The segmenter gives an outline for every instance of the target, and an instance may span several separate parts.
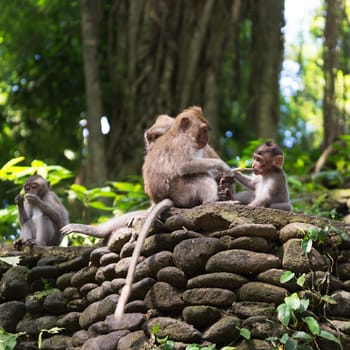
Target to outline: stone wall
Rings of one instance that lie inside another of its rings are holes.
[[[137,266],[134,285],[122,321],[116,322],[113,315],[120,291],[124,284],[130,257],[135,244],[133,231],[126,228],[115,232],[108,241],[94,248],[80,248],[78,256],[72,257],[72,248],[32,248],[30,252],[22,254],[21,264],[13,267],[5,263],[0,263],[0,326],[10,333],[25,332],[17,341],[16,350],[38,349],[38,335],[43,337],[42,349],[51,350],[65,349],[103,350],[151,349],[154,338],[151,334],[154,326],[158,328],[157,337],[167,337],[175,342],[175,349],[185,349],[188,344],[194,343],[203,345],[216,344],[217,349],[232,343],[236,349],[273,349],[271,342],[265,340],[272,336],[280,337],[286,331],[276,317],[276,307],[283,302],[285,297],[295,292],[311,301],[306,315],[314,316],[324,329],[340,338],[344,349],[350,349],[350,244],[348,227],[339,222],[274,210],[230,205],[226,203],[217,203],[189,209],[171,209],[154,228],[146,240]],[[325,244],[319,245],[315,242],[309,255],[305,256],[301,243],[304,233],[311,227],[335,228],[328,236]],[[287,270],[294,272],[297,277],[305,272],[305,284],[300,288],[295,278],[286,283],[280,283],[281,274]],[[338,344],[318,338],[317,343],[312,343],[315,349],[342,349]],[[326,294],[332,296],[338,303],[325,305],[321,297]],[[246,341],[239,333],[242,328],[250,329],[251,339]],[[57,334],[45,332],[55,327],[65,328]]]

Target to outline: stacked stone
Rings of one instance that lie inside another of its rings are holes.
[[[205,212],[194,219],[183,215],[172,215],[162,224],[157,225],[146,240],[136,270],[135,281],[123,318],[117,322],[113,315],[121,289],[124,285],[131,254],[134,246],[132,230],[125,228],[112,234],[105,246],[99,247],[65,263],[54,257],[41,258],[31,266],[4,267],[0,287],[0,326],[9,332],[27,332],[18,339],[18,350],[37,349],[37,338],[42,330],[57,327],[65,328],[58,334],[43,333],[42,349],[108,350],[145,349],[155,340],[151,332],[156,328],[156,336],[175,341],[175,349],[185,349],[188,344],[195,343],[203,345],[216,344],[218,349],[231,343],[238,349],[272,349],[271,343],[265,339],[274,336],[280,336],[285,332],[276,317],[276,307],[283,302],[285,297],[294,292],[313,299],[313,314],[318,318],[322,328],[340,336],[344,349],[350,346],[350,250],[345,241],[336,242],[333,254],[327,249],[327,254],[313,247],[307,258],[300,246],[304,231],[315,226],[304,222],[289,222],[282,225],[255,222],[252,218],[236,217],[209,207]],[[323,318],[323,309],[316,306],[321,304],[311,292],[312,288],[332,296],[338,303],[327,307],[327,319]],[[298,275],[306,273],[306,283],[303,289],[294,280],[284,283],[279,282],[281,275],[286,269]],[[38,301],[32,293],[43,288],[43,278],[58,289]],[[318,343],[321,349],[337,349],[337,344],[324,340]],[[251,331],[251,340],[245,340],[240,334],[241,327]]]

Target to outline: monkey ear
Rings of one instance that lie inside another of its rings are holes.
[[[284,160],[284,156],[282,155],[276,155],[275,157],[274,155],[273,162],[273,166],[274,166],[278,168],[282,168]]]
[[[190,118],[184,116],[184,117],[181,118],[180,123],[180,128],[184,131],[185,131],[190,127],[191,123],[191,122]]]

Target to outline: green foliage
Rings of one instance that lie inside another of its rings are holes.
[[[156,335],[159,331],[159,325],[154,325],[152,329],[150,340],[151,350],[170,350],[174,349],[174,342],[170,340],[168,340],[168,337],[160,338]]]
[[[24,332],[14,333],[16,334],[6,332],[3,328],[0,328],[0,350],[13,350],[15,347],[17,343],[17,337],[27,334]]]
[[[87,213],[93,209],[97,209],[100,216],[101,211],[113,212],[113,215],[118,215],[129,211],[143,209],[150,206],[150,202],[143,190],[142,179],[136,176],[131,178],[131,182],[109,182],[106,186],[89,189],[83,185],[72,184],[68,192],[69,197],[80,203],[82,208],[81,211],[82,215],[79,221],[86,222],[86,220],[102,222],[109,217],[92,217]]]
[[[51,287],[47,288],[46,286],[44,290],[34,292],[34,297],[38,300],[40,300],[44,298],[54,292],[59,291],[59,289]]]
[[[284,302],[277,307],[277,318],[287,330],[280,338],[276,337],[271,337],[267,339],[276,347],[281,344],[287,349],[306,349],[313,350],[311,343],[317,344],[317,339],[321,337],[337,344],[342,348],[340,340],[330,332],[321,329],[320,325],[315,315],[309,310],[310,302],[310,298],[301,298],[297,293],[294,293],[284,298]],[[311,250],[313,241],[321,244],[325,243],[327,235],[330,229],[324,228],[319,230],[306,230],[304,240],[302,246],[306,256]],[[280,277],[280,283],[286,283],[296,278],[296,284],[305,289],[305,274],[303,273],[297,278],[294,272],[286,271]],[[329,295],[321,295],[317,288],[312,283],[310,291],[311,295],[317,295],[321,303],[328,304],[333,304],[337,302]],[[326,273],[323,283],[328,284],[329,274]],[[322,305],[319,305],[318,309],[322,309]]]
[[[335,227],[326,225],[322,225],[321,227],[317,228],[313,228],[306,230],[302,230],[303,234],[303,238],[301,244],[303,250],[305,254],[306,255],[310,253],[314,243],[317,243],[319,247],[325,244],[327,240],[328,235],[333,234],[339,236],[339,243],[340,243],[342,239],[344,234],[340,230]]]
[[[20,154],[26,154],[27,158],[31,160],[38,157],[52,163],[56,162],[68,167],[76,169],[82,158],[81,153],[81,129],[79,123],[84,104],[84,87],[80,33],[81,29],[80,22],[79,1],[62,2],[57,0],[44,1],[30,0],[23,2],[19,0],[2,3],[0,15],[0,41],[1,47],[0,68],[0,112],[2,120],[0,128],[0,162],[5,162],[7,157],[16,157]]]
[[[318,337],[326,339],[335,343],[341,346],[340,340],[330,332],[321,329],[319,323],[315,317],[311,316],[302,316],[305,315],[309,305],[309,299],[300,299],[297,293],[294,293],[284,298],[285,302],[277,307],[277,316],[282,325],[290,330],[291,334],[285,332],[281,338],[273,337],[267,339],[275,346],[282,343],[285,347],[285,349],[314,349],[309,345],[315,342]]]
[[[5,181],[11,181],[22,186],[28,177],[34,174],[37,174],[42,176],[48,180],[52,186],[55,185],[64,180],[72,177],[73,175],[70,171],[66,169],[61,166],[55,165],[46,165],[43,161],[39,160],[35,160],[30,163],[30,166],[18,165],[18,163],[24,162],[25,157],[21,156],[10,160],[0,169],[0,180]]]

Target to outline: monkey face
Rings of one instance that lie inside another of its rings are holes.
[[[257,175],[263,175],[267,173],[271,167],[272,164],[271,163],[270,155],[266,153],[267,154],[262,155],[255,153],[253,155],[253,162],[252,166],[254,174]]]
[[[198,147],[198,149],[202,149],[203,148],[207,145],[208,141],[208,125],[204,124],[200,126],[200,127],[197,134],[197,140],[196,140]]]
[[[255,175],[265,175],[272,171],[282,167],[283,163],[283,155],[272,155],[271,152],[265,152],[261,154],[254,153],[253,156],[253,166],[252,164],[253,171]]]
[[[49,191],[50,187],[50,186],[49,182],[45,180],[45,179],[38,175],[34,175],[30,177],[29,177],[27,181],[25,182],[24,187],[25,194],[32,194],[37,196],[41,198],[42,197]]]
[[[33,194],[38,195],[39,193],[39,184],[38,184],[34,182],[30,183],[26,183],[24,187],[25,193],[28,194]]]

